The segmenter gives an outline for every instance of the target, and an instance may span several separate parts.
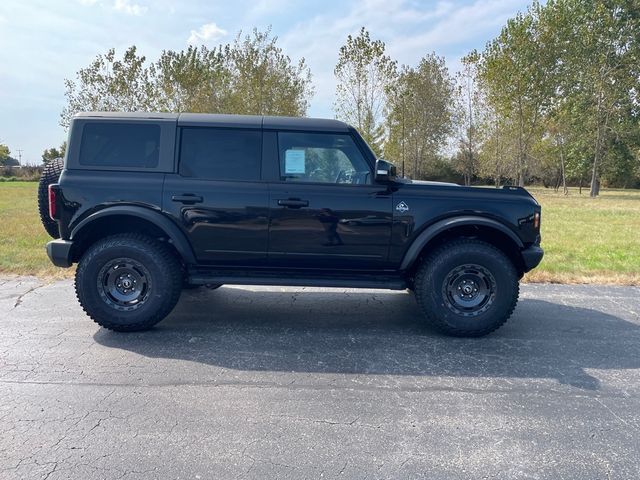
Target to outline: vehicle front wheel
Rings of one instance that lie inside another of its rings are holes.
[[[178,301],[182,287],[182,272],[177,258],[165,244],[146,236],[137,234],[122,234],[108,237],[93,244],[83,255],[78,265],[75,280],[76,293],[81,306],[90,317],[102,327],[116,331],[136,331],[149,329],[169,314]]]
[[[518,276],[514,265],[504,253],[490,244],[476,240],[458,240],[441,246],[429,255],[418,269],[415,279],[415,293],[417,301],[429,322],[438,330],[449,335],[465,337],[477,337],[485,335],[501,327],[511,315],[517,303],[519,292]]]

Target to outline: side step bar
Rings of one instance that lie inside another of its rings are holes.
[[[256,272],[204,271],[200,270],[189,273],[188,280],[190,284],[220,284],[253,285],[292,286],[317,287],[360,288],[403,290],[407,288],[406,280],[396,276],[372,275],[337,275],[333,276],[323,275],[300,275],[300,273],[287,273],[283,272],[279,274]]]

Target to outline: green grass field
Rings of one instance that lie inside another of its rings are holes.
[[[543,206],[542,223],[543,246],[546,252],[545,257],[540,267],[527,275],[526,280],[532,282],[640,284],[640,191],[609,190],[604,192],[598,199],[590,199],[586,193],[581,196],[573,188],[568,196],[541,188],[531,188],[532,192]],[[51,278],[67,277],[72,275],[72,269],[59,269],[52,266],[46,257],[44,246],[49,238],[40,223],[37,212],[36,193],[37,184],[33,182],[0,182],[0,272],[7,274],[34,275]]]

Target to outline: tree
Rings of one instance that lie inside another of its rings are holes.
[[[541,7],[536,1],[525,14],[520,14],[509,20],[497,38],[490,42],[482,55],[479,71],[483,83],[487,89],[487,99],[498,115],[516,126],[516,144],[515,167],[517,184],[523,186],[527,180],[532,143],[539,134],[541,120],[552,97],[554,81],[554,52],[550,47],[550,43],[539,27]]]
[[[128,47],[122,59],[117,58],[115,50],[111,49],[104,55],[98,55],[89,66],[78,71],[75,81],[65,79],[67,104],[61,115],[61,125],[68,127],[71,117],[79,111],[142,111],[193,112],[305,116],[313,90],[310,71],[303,58],[294,63],[277,45],[277,37],[272,37],[269,30],[262,32],[254,30],[252,35],[243,37],[239,33],[234,43],[211,50],[204,46],[196,47],[191,46],[182,51],[164,50],[158,60],[148,65],[145,57],[138,54],[135,46]]]
[[[42,155],[42,160],[45,165],[50,161],[59,158],[64,158],[66,151],[67,143],[68,142],[64,141],[59,148],[54,147],[47,149],[45,149]]]
[[[561,62],[564,94],[581,114],[575,125],[590,139],[592,160],[590,196],[594,197],[599,194],[601,172],[612,167],[606,161],[624,158],[616,155],[607,156],[608,149],[613,144],[627,143],[633,139],[638,128],[638,93],[640,73],[640,4],[621,0],[592,1],[588,0],[559,0],[548,5],[550,20],[557,20],[554,30],[558,36],[569,40],[557,40],[566,46]]]
[[[508,21],[499,36],[491,42],[481,56],[480,76],[487,93],[487,100],[502,126],[509,126],[514,151],[516,179],[521,186],[530,177],[542,178],[546,182],[556,177],[555,185],[565,185],[570,181],[581,186],[590,179],[590,195],[597,196],[602,181],[619,185],[629,184],[629,177],[634,175],[640,138],[640,104],[637,97],[640,87],[640,4],[627,0],[551,0],[542,6],[536,2],[525,12]]]
[[[150,76],[153,87],[151,91],[153,96],[150,102],[155,110],[170,112],[191,112],[195,113],[214,112],[223,112],[229,110],[230,94],[230,73],[221,48],[211,50],[204,46],[197,47],[189,46],[187,50],[177,52],[169,50],[163,51],[159,58],[150,68]]]
[[[149,69],[145,65],[146,58],[137,54],[136,46],[131,46],[126,51],[121,60],[116,58],[115,48],[109,49],[105,55],[99,55],[91,62],[89,66],[78,71],[76,81],[66,79],[65,84],[67,103],[61,114],[61,126],[68,127],[72,116],[79,111],[126,111],[149,110],[153,103],[152,86]]]
[[[337,117],[355,126],[366,141],[376,150],[376,154],[381,154],[381,144],[379,140],[380,128],[384,121],[385,108],[387,92],[396,77],[396,63],[385,52],[385,43],[380,40],[371,40],[369,33],[363,26],[356,37],[349,35],[345,44],[340,48],[338,62],[334,70],[337,81],[335,110]]]
[[[385,154],[392,154],[400,151],[412,173],[412,178],[424,178],[434,164],[448,137],[452,133],[453,121],[453,103],[454,83],[445,65],[444,58],[431,54],[422,58],[417,68],[403,66],[393,88],[389,89],[388,123],[389,139],[385,148]]]
[[[515,165],[512,160],[514,156],[515,136],[516,127],[507,119],[504,119],[497,115],[492,109],[488,109],[486,114],[487,116],[486,128],[484,132],[484,139],[481,150],[479,154],[479,173],[482,177],[492,179],[496,188],[500,187],[505,179],[511,178],[515,178]]]
[[[10,150],[7,145],[3,144],[0,144],[0,165],[5,165],[5,163],[9,157],[10,155]]]
[[[296,64],[277,45],[277,37],[270,37],[270,29],[264,32],[254,29],[251,35],[238,34],[233,44],[224,47],[224,56],[227,62],[231,77],[231,110],[235,113],[243,114],[304,116],[309,106],[309,100],[313,93],[310,70],[302,57]]]
[[[454,159],[454,168],[464,176],[465,185],[470,185],[473,177],[478,172],[479,154],[482,143],[481,132],[483,125],[485,113],[484,100],[478,72],[478,64],[481,56],[474,50],[462,59],[462,68],[456,76],[456,125],[458,129],[458,138],[459,150]]]

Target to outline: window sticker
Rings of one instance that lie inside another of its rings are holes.
[[[294,174],[305,174],[305,150],[299,149],[293,150],[286,150],[285,155],[285,175]]]

